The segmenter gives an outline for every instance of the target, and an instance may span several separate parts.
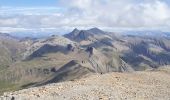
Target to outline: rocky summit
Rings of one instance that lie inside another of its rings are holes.
[[[156,99],[163,100],[169,100],[170,98],[170,68],[166,67],[162,67],[162,68],[156,70],[139,72],[127,73],[117,73],[117,72],[105,74],[104,75],[96,74],[89,76],[87,76],[84,78],[73,81],[64,82],[51,84],[43,86],[26,89],[14,92],[6,93],[4,93],[4,95],[0,97],[1,100],[158,100]]]

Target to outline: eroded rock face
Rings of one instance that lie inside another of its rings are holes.
[[[67,46],[67,50],[72,51],[76,50],[75,49],[75,48],[72,44],[68,44]]]
[[[94,53],[94,48],[93,47],[89,47],[85,50],[91,54],[89,55],[93,55]]]

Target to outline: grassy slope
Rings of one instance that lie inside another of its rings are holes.
[[[19,90],[20,89],[19,86],[15,85],[17,84],[8,83],[10,82],[0,81],[0,95],[1,95],[5,92]]]
[[[37,58],[27,61],[19,61],[10,65],[10,67],[6,68],[8,67],[4,68],[1,64],[0,69],[0,94],[2,95],[3,92],[11,91],[21,89],[26,87],[33,83],[40,82],[44,80],[47,80],[48,78],[53,76],[53,73],[48,74],[44,74],[41,70],[41,72],[38,72],[39,69],[43,70],[44,69],[50,69],[54,67],[57,68],[59,68],[65,64],[70,60],[63,55],[64,54],[56,53],[52,53],[50,54],[44,55],[43,57]],[[30,69],[34,71],[32,76],[30,73],[26,74],[25,72]],[[16,82],[17,84],[17,85],[15,84]],[[11,78],[12,76],[12,80]],[[19,82],[19,86],[18,84]],[[23,86],[25,87],[22,87]]]

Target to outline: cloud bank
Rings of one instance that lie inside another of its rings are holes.
[[[69,30],[76,27],[80,28],[99,27],[107,30],[118,29],[149,29],[162,30],[166,30],[170,31],[169,29],[170,25],[170,5],[164,1],[162,0],[107,0],[59,0],[57,6],[55,7],[1,7],[0,10],[0,31],[9,32],[15,31],[30,30],[36,29],[37,31],[41,30],[52,29],[56,29],[56,31]]]

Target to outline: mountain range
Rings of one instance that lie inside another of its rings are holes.
[[[135,71],[139,71],[152,70],[160,68],[161,66],[165,66],[170,64],[170,40],[169,35],[164,35],[164,32],[160,37],[156,34],[149,35],[133,34],[120,34],[112,32],[106,32],[97,28],[94,28],[86,30],[80,30],[76,28],[71,32],[62,36],[53,35],[49,37],[45,38],[31,39],[33,38],[17,38],[8,34],[4,33],[0,33],[0,89],[0,93],[3,93],[5,91],[16,90],[35,86],[39,86],[47,84],[78,79],[95,73],[103,74],[113,72],[126,72],[130,73]]]

